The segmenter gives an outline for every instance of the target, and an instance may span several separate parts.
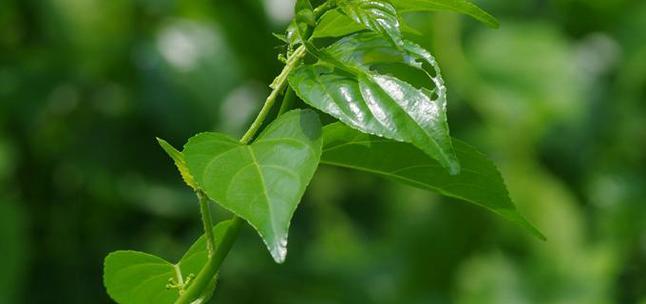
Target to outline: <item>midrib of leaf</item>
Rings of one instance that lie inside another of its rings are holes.
[[[411,124],[419,131],[426,136],[429,140],[435,147],[439,151],[438,156],[442,158],[444,163],[448,165],[451,164],[451,159],[446,156],[442,147],[432,138],[431,134],[416,121],[412,116],[410,112],[405,110],[403,106],[399,104],[393,96],[388,92],[382,88],[382,86],[373,81],[372,75],[365,73],[363,76],[365,80],[372,82],[378,90],[385,94],[388,98],[386,99],[391,105],[400,110],[404,113],[407,119],[409,124]],[[418,92],[426,97],[426,94],[422,94],[422,92],[417,89],[413,88],[415,90],[420,91]],[[393,138],[391,139],[403,140],[407,140],[403,138]],[[430,102],[435,102],[427,96]],[[380,124],[382,123],[378,120],[377,120]],[[358,82],[361,83],[361,80]]]
[[[323,153],[338,149],[345,146],[356,145],[368,144],[381,143],[387,143],[391,140],[383,139],[370,139],[368,140],[354,140],[335,145],[327,148],[323,149]],[[419,167],[419,168],[426,167],[432,168],[433,167],[442,168],[441,164],[433,165],[428,164],[424,165],[414,165],[398,169],[394,171],[382,171],[392,174]],[[468,172],[487,178],[501,178],[501,176],[487,175],[481,172],[473,170],[466,168],[461,168],[461,171]],[[323,160],[320,162],[325,163]],[[333,165],[338,165],[337,163]],[[364,170],[369,170],[368,168]]]
[[[436,192],[443,195],[467,201],[492,211],[506,218],[509,216],[506,214],[497,211],[501,209],[495,209],[475,201],[462,196],[447,192],[441,189],[419,181],[400,175],[394,174],[390,171],[386,171],[376,170],[364,167],[351,165],[329,161],[321,160],[321,163],[329,165],[362,171],[391,178],[413,184],[418,185],[422,188]],[[449,185],[456,185],[460,183],[454,183],[452,184],[446,184]],[[502,208],[502,210],[507,210],[510,208]],[[468,184],[466,185],[473,186]]]
[[[258,174],[260,181],[263,196],[265,197],[265,201],[267,205],[269,214],[270,214],[271,224],[273,235],[277,235],[277,229],[275,225],[276,224],[276,220],[274,216],[275,215],[269,195],[268,195],[265,181],[264,176],[262,172],[260,163],[257,160],[253,148],[249,145],[246,146],[252,160],[252,164],[253,164]],[[264,240],[266,239],[263,235],[262,239]],[[260,232],[262,230],[255,229]]]

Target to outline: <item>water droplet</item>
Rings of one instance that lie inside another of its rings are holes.
[[[272,248],[271,253],[272,256],[277,263],[283,263],[285,260],[287,252],[287,239],[286,237],[279,240],[274,248]]]

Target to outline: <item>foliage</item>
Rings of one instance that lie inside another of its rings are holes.
[[[516,207],[549,238],[545,243],[472,203],[363,171],[321,163],[290,222],[288,258],[276,265],[257,232],[243,220],[234,246],[219,270],[217,286],[209,303],[230,304],[365,303],[369,304],[516,303],[641,303],[646,301],[646,220],[646,186],[646,158],[640,147],[646,145],[646,55],[646,3],[642,1],[569,0],[473,1],[500,19],[500,29],[496,31],[450,9],[425,11],[403,9],[400,1],[391,1],[398,13],[401,37],[430,51],[438,61],[447,87],[447,112],[453,147],[462,169],[459,175],[451,176],[443,167],[423,172],[462,178],[468,165],[460,155],[460,143],[467,142],[494,162]],[[194,1],[154,0],[131,1],[7,0],[0,3],[0,251],[5,266],[0,272],[0,303],[112,303],[103,283],[103,262],[108,253],[120,248],[149,253],[176,264],[201,232],[193,188],[187,187],[154,137],[160,136],[179,148],[197,131],[216,131],[240,138],[272,90],[266,86],[282,68],[288,47],[271,36],[289,25],[293,0]],[[322,51],[346,36],[371,32],[336,8],[320,16],[315,29],[303,18],[315,46]],[[414,67],[397,63],[370,66],[375,73],[394,76],[418,88],[435,88],[427,75]],[[282,109],[313,108],[285,87],[276,94]],[[412,144],[390,141],[417,159],[442,166]],[[316,110],[322,125],[336,125],[365,137],[381,140],[334,121],[338,119]],[[233,214],[216,203],[210,203],[214,223],[230,218]],[[273,120],[280,107],[274,104],[259,132]],[[310,66],[319,60],[307,53],[302,61]]]
[[[320,162],[367,171],[483,206],[526,228],[540,238],[545,238],[517,212],[510,200],[500,174],[492,163],[466,144],[456,141],[457,157],[448,130],[446,88],[436,59],[424,48],[403,38],[398,10],[387,0],[329,0],[314,9],[308,0],[297,0],[295,7],[295,16],[284,37],[275,35],[288,43],[284,68],[269,87],[273,89],[256,119],[240,141],[220,133],[201,133],[191,138],[181,153],[162,139],[157,140],[173,160],[186,184],[195,191],[199,199],[205,233],[175,265],[159,257],[135,251],[118,251],[106,257],[104,282],[110,295],[119,303],[203,303],[211,297],[220,264],[230,249],[236,237],[239,218],[243,219],[258,232],[276,262],[283,263],[287,253],[287,238],[291,219]],[[405,10],[448,9],[468,13],[490,24],[496,24],[471,3],[448,1],[403,1],[400,6]],[[307,104],[340,120],[346,126],[336,123],[322,128],[317,114],[311,110],[294,110],[284,113],[290,106],[287,99],[291,90]],[[406,73],[394,75],[379,72],[376,66],[403,65],[426,75],[428,83],[419,89],[405,80]],[[208,198],[236,215],[232,221],[219,224],[213,233]],[[256,137],[279,94],[286,89],[285,98],[277,117]],[[343,38],[321,49],[312,39],[327,36]],[[336,21],[325,21],[331,18],[343,20],[346,15],[356,26],[335,25]],[[315,59],[315,63],[303,63],[306,52]],[[465,164],[461,174],[459,160]],[[317,22],[325,26],[317,31]]]

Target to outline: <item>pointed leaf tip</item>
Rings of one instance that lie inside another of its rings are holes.
[[[244,145],[225,135],[217,133],[202,133],[190,139],[184,151],[188,167],[200,186],[211,199],[249,223],[259,234],[276,262],[281,264],[285,259],[289,224],[305,190],[318,166],[322,146],[321,125],[317,114],[311,110],[293,110],[282,115],[266,127],[253,143]]]
[[[471,146],[457,139],[451,139],[462,168],[459,175],[451,175],[444,170],[439,162],[410,144],[381,138],[365,134],[340,123],[334,123],[324,127],[324,152],[320,163],[364,171],[392,179],[415,187],[432,191],[447,196],[463,200],[485,208],[522,227],[541,240],[545,240],[545,236],[519,213],[510,198],[502,176],[492,161]]]
[[[155,137],[158,143],[166,153],[170,156],[178,170],[184,182],[195,191],[198,188],[194,178],[190,173],[186,165],[184,158],[183,153],[179,151],[166,141],[158,137]]]

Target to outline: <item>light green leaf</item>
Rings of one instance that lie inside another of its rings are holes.
[[[190,283],[189,278],[197,275],[208,260],[207,253],[206,239],[203,234],[189,249],[177,264],[173,264],[159,257],[146,253],[134,251],[118,251],[111,253],[106,257],[104,265],[104,285],[112,299],[121,304],[170,304],[175,302],[179,296],[180,289],[186,289]],[[216,248],[219,246],[224,234],[231,222],[223,221],[214,226],[213,230],[216,244]],[[184,285],[176,288],[167,288],[168,283]],[[207,292],[204,297],[211,296]],[[211,285],[215,284],[214,280]]]
[[[337,70],[327,63],[301,66],[290,75],[289,80],[291,86],[300,98],[310,105],[338,119],[348,125],[363,132],[387,138],[411,143],[438,161],[453,174],[457,174],[460,169],[450,139],[446,116],[446,89],[435,60],[426,50],[408,41],[403,42],[403,50],[398,50],[377,35],[370,33],[360,33],[343,38],[326,49],[326,53],[343,64],[352,68],[356,75]],[[426,63],[434,68],[433,77],[426,71],[434,87],[433,91],[423,88],[419,89],[393,76],[376,74],[371,68],[374,64],[393,63],[402,63],[423,71],[422,62]]]
[[[310,110],[294,110],[282,115],[268,126],[251,145],[242,145],[229,136],[217,133],[202,133],[192,137],[186,145],[184,151],[189,170],[195,177],[198,185],[213,200],[250,223],[259,233],[276,262],[281,263],[285,260],[288,231],[291,219],[305,190],[319,163],[322,143],[321,136],[321,127],[317,114]]]
[[[399,11],[405,12],[408,11],[452,11],[468,15],[480,21],[493,28],[498,28],[499,26],[497,19],[471,2],[464,0],[400,0],[393,2]]]
[[[341,10],[356,23],[364,26],[364,27],[382,35],[392,42],[396,47],[400,47],[403,43],[400,28],[398,15],[393,5],[386,1],[378,0],[339,0],[337,3]]]
[[[454,146],[463,169],[459,175],[448,175],[439,163],[409,144],[376,137],[359,132],[339,123],[334,123],[323,127],[324,146],[321,163],[364,171],[386,177],[409,185],[467,201],[488,209],[525,228],[539,238],[546,239],[542,234],[519,214],[510,198],[502,177],[493,163],[485,156],[469,145],[459,140],[453,139]]]
[[[171,158],[174,162],[184,182],[194,190],[197,188],[194,179],[191,175],[186,166],[184,159],[183,154],[167,142],[160,138],[156,138],[159,144],[162,148]]]

